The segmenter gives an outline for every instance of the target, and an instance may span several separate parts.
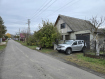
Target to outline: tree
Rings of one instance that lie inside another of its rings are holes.
[[[90,19],[91,25],[92,23],[94,28],[91,29],[91,31],[93,35],[93,41],[96,41],[96,54],[98,57],[100,52],[100,48],[101,48],[103,44],[100,44],[99,41],[100,38],[98,36],[99,34],[98,29],[99,31],[99,27],[101,27],[101,25],[105,22],[105,18],[101,17],[99,21],[97,18],[98,17],[92,17],[91,21]],[[103,33],[103,32],[102,31],[102,33]],[[95,33],[97,34],[94,34]]]
[[[9,37],[5,35],[6,36],[4,36],[6,40],[7,38]]]
[[[56,42],[56,39],[60,39],[60,34],[57,29],[58,28],[54,27],[54,24],[48,21],[42,21],[43,26],[42,29],[41,27],[39,31],[35,32],[34,33],[34,38],[37,42],[36,43],[42,47],[52,47],[54,42]]]
[[[8,36],[8,38],[11,38],[11,34],[7,33],[6,36]]]
[[[6,31],[6,26],[5,26],[3,21],[0,15],[0,38],[2,38],[4,34],[5,34],[7,30]]]

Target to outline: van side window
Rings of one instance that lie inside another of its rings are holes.
[[[77,41],[76,40],[73,44],[73,45],[77,45]]]
[[[82,42],[80,41],[78,41],[78,44],[82,44]]]

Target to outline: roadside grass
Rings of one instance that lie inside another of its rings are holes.
[[[25,42],[16,40],[16,41],[25,46],[31,49],[35,50],[37,46],[30,46],[26,44],[28,43]]]
[[[26,42],[21,41],[17,40],[14,41],[16,41],[22,44],[22,45],[27,46]]]
[[[26,46],[29,48],[35,50],[37,46]]]
[[[0,45],[0,51],[4,49],[6,46],[6,45]],[[8,41],[3,41],[7,43],[5,44],[7,44]]]
[[[18,42],[27,47],[31,49],[36,50],[36,48],[37,46],[33,45],[35,46],[30,46],[26,44],[28,43],[16,40]],[[53,49],[48,48],[44,48],[41,50],[37,50],[44,53],[50,53],[54,51]]]
[[[92,63],[96,64],[95,63],[100,65],[104,65],[105,67],[105,60],[101,59],[97,59],[88,57],[86,57],[81,54],[77,55],[78,58],[88,62]]]
[[[7,45],[0,45],[0,51],[4,49],[6,46]]]
[[[80,53],[76,54],[72,56],[67,56],[66,55],[65,60],[78,64],[80,66],[88,68],[101,73],[105,74],[105,60],[101,59],[97,59],[83,56],[83,53]]]
[[[45,53],[49,53],[54,52],[54,50],[50,48],[43,48],[43,49],[38,51]]]

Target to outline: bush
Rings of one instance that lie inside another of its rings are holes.
[[[35,42],[35,44],[41,47],[47,47],[48,48],[53,46],[53,43],[56,43],[56,39],[58,39],[59,40],[61,36],[56,27],[55,28],[52,22],[51,24],[48,20],[47,22],[43,21],[41,22],[43,22],[43,26],[39,31],[35,32],[34,33],[34,37],[33,35]],[[34,42],[33,41],[33,43],[34,43]]]

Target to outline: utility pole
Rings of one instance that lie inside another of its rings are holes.
[[[28,19],[28,34],[30,34],[30,19]]]
[[[19,42],[20,40],[20,27],[19,29]]]
[[[26,24],[28,24],[27,35],[27,43],[28,45],[28,40],[30,33],[30,19],[28,19],[28,23]]]

